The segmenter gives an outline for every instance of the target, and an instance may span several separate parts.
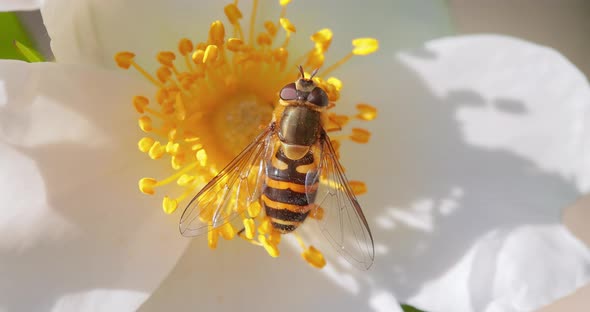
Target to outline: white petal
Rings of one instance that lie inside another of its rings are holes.
[[[0,177],[2,208],[0,216],[0,272],[3,277],[0,283],[0,307],[10,311],[45,311],[49,310],[72,311],[92,310],[105,311],[136,309],[160,283],[174,265],[187,244],[186,240],[180,239],[177,230],[177,218],[163,215],[157,202],[139,194],[136,181],[145,173],[153,170],[137,150],[136,141],[139,136],[133,109],[130,103],[133,93],[150,87],[117,72],[111,72],[84,67],[45,63],[28,64],[20,62],[0,61]]]
[[[223,10],[224,3],[220,1],[211,2],[178,0],[174,1],[155,1],[133,0],[114,1],[92,0],[47,0],[41,10],[51,40],[51,48],[58,62],[79,63],[92,63],[107,67],[116,67],[112,57],[119,51],[132,51],[138,53],[138,62],[149,68],[153,68],[157,52],[165,50],[177,51],[178,40],[185,37],[202,41],[206,40],[210,23],[217,19],[224,19]]]
[[[155,66],[154,56],[161,50],[176,50],[178,39],[185,37],[190,38],[197,42],[206,40],[210,23],[218,19],[225,23],[227,37],[232,36],[231,26],[223,13],[223,7],[232,1],[190,1],[184,0],[162,1],[126,0],[114,1],[89,0],[47,0],[41,10],[51,41],[52,50],[58,62],[91,63],[114,68],[113,54],[126,50],[136,52],[140,63],[149,68]],[[286,15],[298,28],[293,37],[291,52],[303,53],[313,46],[308,36],[322,28],[329,27],[334,30],[335,36],[331,51],[332,62],[351,51],[351,39],[370,36],[381,39],[382,48],[387,49],[414,46],[425,40],[450,34],[451,28],[446,9],[441,2],[419,3],[404,1],[373,1],[361,4],[353,0],[339,1],[338,10],[334,11],[334,3],[309,0],[296,0],[289,4]],[[257,30],[264,20],[278,21],[280,9],[277,1],[261,1],[257,15]],[[240,8],[243,14],[242,25],[247,35],[252,1],[240,1]],[[375,19],[377,13],[384,17]]]
[[[589,279],[589,261],[586,248],[560,226],[560,212],[588,189],[588,160],[582,156],[588,143],[586,103],[590,102],[590,90],[587,80],[573,65],[555,51],[519,40],[500,36],[466,36],[431,41],[419,50],[400,54],[378,55],[376,61],[380,67],[365,71],[377,74],[373,79],[359,79],[352,85],[365,93],[346,97],[352,103],[363,101],[377,105],[380,111],[378,121],[367,126],[374,134],[372,144],[361,150],[354,146],[342,149],[344,164],[359,163],[346,172],[351,179],[367,179],[369,192],[361,200],[381,253],[377,256],[371,284],[397,294],[400,301],[409,301],[426,310],[459,311],[481,311],[500,303],[526,310],[544,304],[574,290]],[[529,292],[507,295],[510,290],[505,279],[516,268],[524,269],[513,276],[516,285],[529,284]],[[546,283],[532,273],[546,269],[553,283]],[[474,283],[472,279],[490,274],[494,284]],[[471,255],[476,253],[491,260],[477,263]],[[526,271],[525,263],[535,260],[542,262]],[[535,240],[535,235],[543,235],[545,242]]]
[[[0,0],[0,11],[19,11],[38,10],[42,4],[42,0]]]

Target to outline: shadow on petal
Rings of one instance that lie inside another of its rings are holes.
[[[454,276],[452,270],[479,241],[495,231],[510,233],[514,230],[539,226],[559,226],[561,210],[575,200],[582,192],[574,178],[566,178],[572,170],[560,168],[559,163],[571,160],[568,153],[558,153],[563,146],[558,142],[551,148],[559,155],[549,167],[548,160],[515,148],[508,137],[492,144],[486,140],[494,135],[494,125],[502,126],[502,119],[492,114],[487,121],[485,112],[498,107],[502,116],[514,121],[511,129],[530,135],[534,139],[542,139],[544,133],[527,124],[537,109],[555,106],[552,97],[536,102],[527,97],[511,95],[508,88],[481,87],[467,81],[452,87],[441,87],[425,81],[423,74],[438,74],[438,81],[451,80],[462,71],[469,71],[468,67],[448,70],[447,74],[423,72],[405,60],[381,53],[371,64],[350,64],[342,74],[347,86],[340,102],[343,107],[366,101],[377,106],[380,117],[366,126],[373,132],[373,140],[366,146],[343,145],[341,152],[349,179],[364,179],[370,191],[359,199],[371,225],[377,249],[375,264],[368,272],[360,272],[340,261],[335,250],[323,249],[329,261],[328,267],[319,272],[305,266],[296,253],[286,249],[279,259],[266,259],[262,252],[222,243],[212,261],[209,253],[190,248],[165,282],[142,307],[142,311],[159,311],[165,308],[197,306],[207,309],[226,310],[239,309],[247,302],[283,302],[282,311],[299,311],[303,309],[367,310],[379,298],[392,295],[403,302],[425,293],[418,307],[430,310],[457,300],[458,311],[480,310],[486,303],[479,299],[494,297],[489,289],[469,289],[470,274],[478,275],[492,267],[481,267],[470,273],[468,263]],[[459,56],[442,58],[438,50],[428,47],[426,56],[422,53],[415,55],[428,68],[430,62],[473,64]],[[547,129],[557,130],[575,120],[579,112],[554,108],[556,119],[545,119]],[[424,287],[447,277],[453,281],[445,291],[433,291]],[[458,118],[464,108],[483,114],[467,121]],[[485,62],[485,57],[473,50],[472,62]],[[587,268],[586,260],[575,258],[576,265]],[[537,78],[550,80],[552,72]],[[576,107],[575,101],[559,105]],[[568,66],[557,62],[556,70]],[[376,74],[376,79],[367,79],[367,74]],[[573,289],[576,285],[567,284],[563,289]],[[493,96],[482,92],[493,90]],[[561,267],[549,267],[553,270],[565,269]],[[492,75],[497,71],[491,70],[485,74]],[[324,273],[326,280],[318,278]],[[566,239],[575,240],[568,234]]]

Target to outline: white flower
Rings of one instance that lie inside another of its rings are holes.
[[[79,1],[45,0],[41,9],[58,63],[29,64],[0,60],[0,197],[3,203],[0,218],[0,307],[9,310],[134,310],[148,298],[143,310],[236,310],[261,303],[287,310],[396,311],[396,298],[430,311],[529,311],[564,295],[587,282],[590,275],[590,252],[560,224],[560,212],[590,188],[590,166],[583,156],[588,145],[587,108],[590,92],[587,80],[566,59],[550,49],[502,36],[477,36],[437,39],[412,52],[398,53],[393,34],[412,31],[412,25],[377,20],[377,11],[399,14],[390,3],[372,3],[362,7],[342,2],[343,14],[335,14],[332,6],[296,0],[289,8],[289,18],[299,26],[293,40],[295,50],[308,48],[307,36],[321,27],[331,27],[335,34],[333,53],[336,59],[348,50],[348,39],[370,35],[381,39],[381,53],[354,61],[337,71],[345,86],[339,108],[366,100],[379,108],[379,118],[368,126],[374,135],[369,146],[342,146],[342,159],[349,177],[365,179],[370,192],[360,198],[375,237],[377,252],[374,268],[362,273],[336,262],[317,272],[298,259],[298,251],[286,249],[277,260],[248,245],[230,242],[211,252],[196,238],[181,258],[188,241],[177,234],[178,213],[168,217],[155,208],[160,204],[138,193],[135,181],[146,174],[165,176],[170,170],[146,159],[134,147],[141,136],[129,101],[135,94],[152,94],[154,88],[132,74],[96,68],[113,66],[113,54],[126,49],[138,53],[137,62],[153,70],[156,62],[148,58],[163,50],[175,50],[178,39],[188,37],[204,40],[211,21],[223,18],[223,2],[206,3],[195,1]],[[275,2],[260,6],[259,16],[275,19],[279,8]]]

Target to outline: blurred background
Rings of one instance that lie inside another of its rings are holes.
[[[542,45],[551,47],[560,52],[579,68],[586,76],[590,78],[590,63],[587,59],[590,55],[590,0],[478,0],[448,0],[441,1],[440,10],[447,10],[451,33],[460,34],[493,33],[502,34],[521,38]],[[590,220],[590,197],[586,196],[574,207],[564,213],[564,221],[573,232],[590,246],[590,231],[585,220]],[[50,61],[52,57],[49,47],[49,39],[41,21],[41,17],[38,11],[16,13],[18,17],[26,30],[35,42],[35,47]],[[587,311],[590,304],[590,286],[586,286],[575,293],[539,311],[543,312],[568,311]],[[446,34],[450,30],[444,29],[439,32]],[[7,34],[2,35],[3,29],[0,29],[0,38]]]

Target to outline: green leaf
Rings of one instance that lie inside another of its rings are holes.
[[[402,308],[404,312],[427,312],[422,310],[421,310],[407,304],[401,304],[401,308]]]
[[[20,52],[13,42],[17,41],[30,50],[34,49],[33,43],[29,35],[19,20],[16,14],[12,12],[0,12],[0,59],[14,59],[27,61],[27,57]]]
[[[44,60],[40,53],[16,40],[15,39],[14,44],[17,50],[24,56],[25,60],[32,63],[33,62],[43,62]]]

